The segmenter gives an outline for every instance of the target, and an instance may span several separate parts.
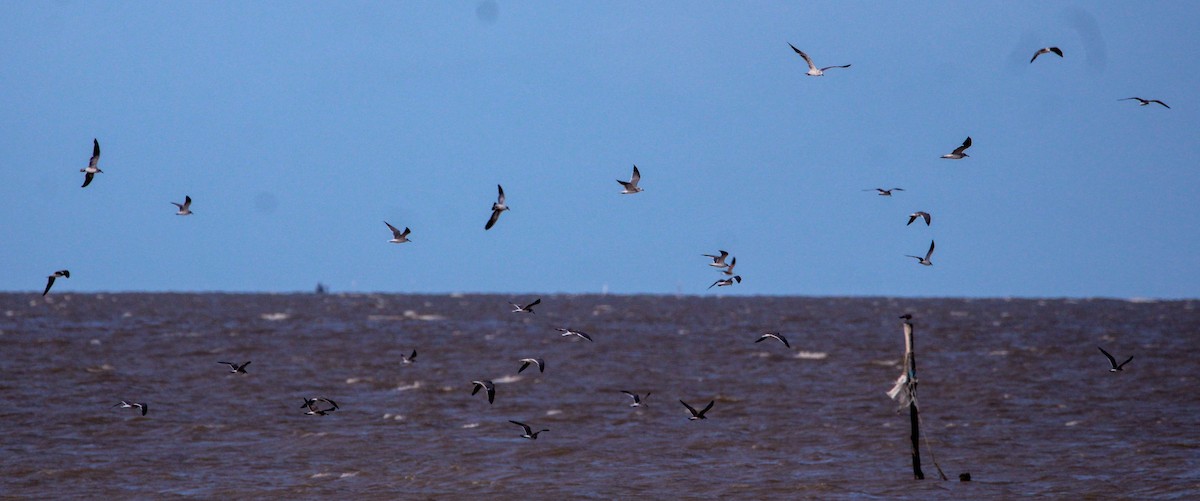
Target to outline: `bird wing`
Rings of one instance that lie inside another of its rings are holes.
[[[503,191],[502,186],[498,184],[498,199],[497,199],[499,204],[504,205],[506,200],[505,195]]]
[[[848,64],[846,65],[842,65],[832,66],[821,68],[820,69],[821,72],[834,68],[848,68],[852,65]]]
[[[400,238],[401,234],[400,230],[399,230],[388,222],[384,221],[388,228],[392,231],[394,238]]]
[[[477,381],[472,381],[473,385],[473,390],[471,394],[472,395],[473,395],[477,394],[479,390],[483,388],[484,386],[481,382]]]
[[[1120,364],[1116,366],[1119,369],[1129,362],[1133,359],[1133,356],[1130,356],[1130,357]]]
[[[1036,52],[1035,53],[1033,57],[1031,58],[1030,63],[1032,63],[1040,54],[1045,53],[1045,49],[1041,49]]]
[[[100,147],[98,143],[98,139],[94,139],[93,153],[89,161],[89,168],[94,168],[98,165],[98,161],[100,154]]]
[[[1169,109],[1171,108],[1160,100],[1148,100],[1150,101],[1148,102],[1157,103]]]
[[[1109,360],[1110,364],[1113,368],[1118,368],[1115,358],[1101,347],[1098,347],[1099,351],[1101,351],[1108,360]]]
[[[52,286],[56,279],[56,277],[52,275],[48,277],[48,279],[47,284],[42,295],[43,296],[47,295]]]
[[[494,403],[494,399],[495,391],[494,385],[487,387],[487,392],[489,404]]]
[[[961,146],[952,151],[954,155],[960,155],[964,153],[966,149],[970,147],[972,143],[972,138],[968,137]]]
[[[143,403],[141,404],[135,404],[135,407],[140,407],[141,409],[141,415],[144,416],[148,413],[148,405]]]
[[[492,214],[485,226],[485,230],[487,230],[494,226],[501,214],[502,210],[493,210]]]
[[[92,181],[94,177],[94,173],[88,171],[85,175],[85,180],[81,187],[87,187]]]
[[[1118,99],[1119,100],[1136,100],[1143,101],[1141,98],[1137,97],[1128,97],[1130,98],[1126,98]]]
[[[525,433],[525,434],[529,435],[533,433],[531,427],[523,423],[515,421],[516,420],[509,420],[509,422],[520,426],[524,429]],[[545,431],[547,430],[542,430]]]
[[[790,345],[786,338],[784,337],[780,334],[776,334],[772,337],[774,337],[783,343],[786,347],[790,348]]]
[[[929,259],[934,251],[935,246],[935,242],[931,240],[931,245],[925,257],[925,260],[929,260]]]
[[[715,403],[715,400],[711,400],[710,403],[699,412],[699,416],[702,416],[708,411],[712,408]]]
[[[716,281],[707,288],[710,289],[715,286],[725,281],[726,280],[718,280]]]
[[[184,206],[178,203],[171,202],[171,204],[175,206],[182,211]]]
[[[593,341],[593,339],[587,333],[579,331],[575,331],[575,334],[589,341]]]
[[[192,200],[189,196],[185,195],[185,202],[183,206],[185,208],[189,207],[192,202]]]
[[[410,361],[414,360],[416,358],[417,354],[417,350],[413,349],[412,353],[409,358]]]
[[[636,403],[639,399],[639,398],[636,394],[629,391],[623,390],[620,391],[625,394],[630,396]]]
[[[815,70],[816,68],[811,59],[806,53],[800,50],[793,45],[789,43],[789,46],[798,54],[805,60],[809,68]]]
[[[641,176],[639,170],[635,164],[633,168],[633,173],[630,182],[631,184],[636,185],[640,180]]]
[[[930,225],[931,221],[931,216],[929,213],[923,212],[918,212],[918,216],[919,215],[923,218],[927,225],[928,226]]]
[[[1063,52],[1057,47],[1049,47],[1048,49],[1049,51],[1054,53],[1060,57],[1063,57]]]
[[[528,368],[531,363],[531,361],[525,361],[529,359],[522,359],[523,363],[519,369],[518,374],[522,372],[527,368]]]
[[[541,303],[540,297],[533,302],[524,307],[524,309],[529,309]]]
[[[910,214],[907,225],[911,225],[919,215],[917,214]]]
[[[696,410],[685,402],[681,400],[679,400],[682,405],[686,407],[690,414],[694,416],[698,416],[698,414]]]

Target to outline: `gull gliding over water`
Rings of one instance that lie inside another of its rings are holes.
[[[244,369],[252,362],[248,361],[240,365],[235,363],[229,362],[219,362],[217,363],[229,365],[231,369],[230,373],[238,373],[245,374],[248,372]]]
[[[119,403],[114,405],[113,407],[130,408],[140,409],[141,415],[144,416],[148,413],[148,405],[144,403],[136,403],[138,402],[131,403],[123,400]]]
[[[719,250],[719,255],[702,254],[703,256],[712,258],[713,262],[708,265],[715,267],[722,268],[727,267],[725,260],[729,253],[723,250]]]
[[[633,402],[629,407],[638,407],[642,406],[642,400],[649,397],[652,392],[647,392],[644,396],[640,396],[640,398],[638,394],[625,390],[621,390],[622,393],[626,394],[632,398]]]
[[[411,242],[407,237],[411,231],[407,226],[402,232],[395,227],[384,221],[387,226],[391,231],[393,235],[392,239],[387,242],[399,244],[402,243]]]
[[[1110,371],[1111,372],[1123,371],[1123,366],[1130,362],[1134,358],[1131,356],[1123,362],[1117,365],[1115,358],[1110,354],[1102,348],[1098,347],[1098,348],[1105,356],[1108,360],[1111,366]]]
[[[970,156],[964,152],[972,145],[972,139],[968,136],[961,146],[955,149],[952,153],[940,156],[940,158],[949,159],[961,159]]]
[[[532,364],[536,364],[540,372],[544,372],[545,363],[543,359],[539,358],[523,358],[523,359],[518,360],[524,364],[518,369],[518,374],[522,372]]]
[[[698,412],[692,407],[682,400],[678,400],[687,408],[691,415],[688,420],[706,419],[705,413],[711,409],[715,403],[715,400],[711,401],[708,405]]]
[[[524,434],[520,436],[527,439],[536,440],[539,433],[549,431],[548,429],[542,429],[536,432],[533,431],[531,427],[523,423],[514,420],[510,420],[510,424],[511,423],[521,426],[524,430]]]
[[[170,202],[178,208],[176,215],[185,216],[193,214],[190,208],[192,201],[190,197],[185,195],[185,202],[181,204]]]
[[[1118,99],[1121,100],[1137,100],[1140,102],[1140,106],[1146,106],[1151,103],[1156,103],[1161,105],[1166,108],[1170,109],[1170,107],[1161,101],[1156,99],[1145,99],[1138,97],[1131,97],[1129,98]]]
[[[1063,52],[1057,47],[1046,47],[1038,50],[1033,56],[1030,61],[1030,64],[1042,54],[1053,53],[1059,56],[1059,57],[1063,57]]]
[[[922,211],[917,211],[917,212],[910,214],[908,222],[906,225],[910,225],[918,218],[923,218],[928,227],[931,222],[931,216],[929,213]]]
[[[933,265],[930,259],[934,249],[935,242],[931,240],[931,244],[927,253],[924,258],[917,256],[910,255],[906,255],[906,257],[911,257],[917,259],[921,265],[929,266]]]
[[[94,139],[93,153],[90,159],[88,167],[87,167],[79,171],[85,173],[85,179],[81,187],[87,187],[92,181],[96,173],[103,173],[103,171],[98,168],[98,163],[100,155],[100,147],[98,143],[98,139]]]
[[[638,187],[638,183],[640,180],[641,176],[636,165],[634,165],[631,180],[627,182],[626,181],[616,180],[619,183],[625,188],[620,194],[633,194],[644,191],[642,188]]]
[[[403,355],[401,355],[402,361],[405,364],[410,364],[414,363],[418,352],[414,349],[410,355],[406,357]]]
[[[476,380],[471,382],[474,385],[472,395],[478,393],[480,389],[486,389],[489,404],[494,403],[495,387],[491,380]]]
[[[55,281],[57,277],[69,278],[70,274],[69,270],[59,270],[48,276],[48,280],[42,296],[47,295]]]
[[[588,341],[593,341],[590,335],[584,332],[571,329],[572,328],[556,328],[556,330],[562,333],[561,336],[564,337],[573,335],[587,340]]]
[[[849,68],[851,64],[836,66],[830,66],[818,69],[807,54],[789,43],[790,47],[805,60],[809,68],[808,72],[806,74],[809,76],[823,76],[825,70],[836,68]]]
[[[498,195],[497,202],[493,203],[492,214],[485,226],[485,230],[492,228],[497,221],[503,211],[509,210],[509,208],[506,204],[506,198],[502,186],[498,184]]]
[[[777,340],[783,343],[786,347],[790,348],[790,345],[786,339],[778,332],[766,332],[759,337],[755,342],[756,343],[772,338]]]
[[[324,397],[317,397],[309,398],[305,397],[301,408],[309,408],[305,415],[319,415],[323,416],[340,408],[336,402]],[[328,403],[331,407],[324,409],[318,409],[316,404],[321,401]]]
[[[515,303],[508,303],[515,308],[511,312],[518,313],[535,313],[533,307],[541,303],[540,297],[534,301],[524,306],[519,305]]]

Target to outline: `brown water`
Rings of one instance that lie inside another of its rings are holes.
[[[1194,499],[1200,494],[1199,314],[1196,301],[1034,300],[610,296],[545,296],[535,315],[510,313],[507,301],[526,302],[534,297],[497,296],[136,294],[62,295],[0,294],[0,363],[4,369],[0,491],[5,496],[263,497],[560,499],[565,498],[1013,498],[1030,495]],[[907,418],[885,394],[901,371],[903,336],[897,314],[915,314],[923,429],[931,442],[923,451],[927,481],[912,480]],[[341,409],[325,417],[304,415],[301,397],[321,395],[339,402]],[[496,380],[496,404],[471,393],[471,379]],[[717,400],[706,421],[689,421],[679,398],[698,406]],[[1119,357],[1136,356],[1123,373],[1110,373],[1098,345]],[[523,439],[510,418],[549,430],[534,441]],[[546,373],[516,372],[523,357],[543,357]],[[793,346],[753,341],[766,330],[782,331]],[[559,325],[589,331],[596,342],[558,336]],[[123,399],[149,403],[149,415],[110,406]],[[653,393],[642,408],[631,408],[622,390]],[[246,375],[231,375],[222,361],[253,361]],[[418,349],[416,364],[403,365],[400,354]],[[953,482],[938,481],[933,457]],[[957,475],[969,471],[975,481],[960,484]]]

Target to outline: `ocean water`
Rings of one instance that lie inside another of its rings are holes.
[[[45,298],[32,294],[0,294],[0,363],[3,369],[0,495],[7,497],[125,497],[409,499],[721,498],[764,499],[1013,499],[1026,496],[1195,500],[1200,494],[1200,317],[1196,301],[1032,300],[545,295],[535,314],[510,313],[509,301],[525,304],[538,296],[465,295],[53,294]],[[885,394],[902,370],[903,336],[898,314],[914,314],[926,481],[912,479],[907,417]],[[333,398],[341,408],[325,416],[305,416],[302,397]],[[475,378],[496,381],[495,404],[470,392]],[[699,407],[716,400],[706,420],[689,421],[680,399]],[[1114,374],[1096,346],[1134,360]],[[524,357],[544,357],[547,370],[516,373]],[[510,419],[551,430],[527,441]],[[555,327],[572,327],[591,333],[594,342],[560,336]],[[112,406],[123,399],[149,404],[148,416]],[[755,339],[767,330],[783,332],[793,346]],[[233,374],[218,361],[250,362],[247,374]],[[620,390],[652,394],[636,409]],[[400,361],[415,348],[419,354],[412,365]],[[973,482],[956,480],[969,471]]]

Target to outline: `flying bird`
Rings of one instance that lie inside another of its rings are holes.
[[[317,397],[309,398],[305,397],[301,408],[306,408],[309,410],[304,414],[309,415],[319,415],[323,416],[340,408],[337,403],[330,399],[323,397]],[[325,402],[331,405],[329,407],[324,409],[320,409],[316,406],[318,402]]]
[[[824,72],[825,71],[832,68],[850,68],[850,64],[838,66],[830,66],[818,69],[814,64],[809,56],[804,52],[800,50],[793,45],[789,43],[790,47],[805,60],[809,68],[807,75],[810,76],[823,76]]]
[[[493,203],[492,210],[492,214],[485,226],[485,230],[492,228],[497,221],[503,211],[509,210],[509,207],[505,203],[506,199],[501,185],[498,184],[498,195],[497,202]]]
[[[908,321],[912,320],[913,317],[912,314],[905,314],[898,317],[899,318]]]
[[[541,302],[540,298],[527,305],[523,306],[510,302],[509,304],[515,308],[511,312],[518,313],[535,313],[533,307],[537,305]]]
[[[235,363],[229,362],[219,362],[217,363],[229,365],[231,369],[230,373],[237,373],[246,374],[245,366],[246,367],[252,362],[248,361],[240,365]]]
[[[725,262],[725,258],[730,254],[724,250],[720,250],[718,255],[703,254],[703,256],[712,258],[713,262],[708,265],[719,268],[723,268],[727,266]]]
[[[131,403],[123,400],[119,403],[114,405],[113,407],[130,408],[140,409],[141,415],[144,416],[148,413],[148,405],[144,403],[136,403],[138,402]]]
[[[790,348],[790,344],[788,343],[787,339],[778,332],[766,332],[759,337],[755,342],[756,343],[772,338],[777,340],[783,343],[786,347]]]
[[[405,364],[410,364],[414,363],[418,352],[414,349],[410,355],[406,357],[403,355],[401,355],[402,361]]]
[[[532,364],[536,364],[540,372],[544,372],[545,363],[543,359],[539,358],[523,358],[518,361],[523,362],[522,366],[518,369],[518,374],[522,372]]]
[[[949,154],[943,155],[939,158],[950,159],[961,159],[970,156],[964,152],[968,148],[972,145],[972,139],[968,136],[961,146],[953,150],[953,152]]]
[[[1123,362],[1121,364],[1117,364],[1115,358],[1110,354],[1102,348],[1098,347],[1098,348],[1105,356],[1108,360],[1111,366],[1110,372],[1122,371],[1123,366],[1130,362],[1134,358],[1131,356]]]
[[[723,274],[728,275],[734,275],[733,270],[736,265],[736,257],[734,257],[728,265],[725,270],[722,271]]]
[[[922,211],[918,211],[911,214],[910,213],[908,223],[905,225],[910,225],[918,218],[923,218],[927,226],[929,226],[931,222],[931,216],[929,213]]]
[[[1129,97],[1131,98],[1118,99],[1121,100],[1137,100],[1140,102],[1140,106],[1145,106],[1151,103],[1156,103],[1161,105],[1166,108],[1170,109],[1170,107],[1161,101],[1156,99],[1143,99],[1139,97]]]
[[[523,423],[514,420],[510,420],[509,422],[520,426],[524,429],[524,433],[521,437],[533,440],[537,439],[539,433],[549,431],[548,429],[542,429],[536,432],[533,432],[531,427]]]
[[[733,276],[733,277],[716,281],[707,288],[710,289],[715,286],[719,287],[730,286],[734,285],[735,281],[739,283],[742,281],[740,276]]]
[[[562,333],[561,336],[564,337],[574,335],[592,342],[593,340],[590,335],[584,332],[571,329],[572,328],[556,328],[556,330]]]
[[[97,139],[94,139],[93,153],[90,159],[88,167],[87,167],[79,171],[85,173],[85,179],[81,187],[87,187],[92,181],[96,173],[102,173],[103,171],[98,168],[98,163],[100,155],[100,147]]]
[[[641,177],[636,165],[634,165],[631,180],[627,182],[619,180],[616,181],[625,188],[620,194],[633,194],[644,191],[642,188],[638,187],[638,183]]]
[[[649,397],[652,392],[648,392],[643,396],[639,396],[638,394],[625,390],[621,390],[621,392],[630,396],[634,400],[630,407],[638,407],[642,406],[642,400]]]
[[[911,257],[919,260],[919,264],[931,267],[932,263],[929,259],[934,251],[934,241],[931,240],[931,245],[924,258],[917,256],[910,255],[906,255],[906,257]]]
[[[478,380],[472,381],[473,387],[472,395],[478,393],[480,389],[486,389],[489,404],[494,403],[495,387],[492,381],[488,380]]]
[[[715,400],[711,401],[708,405],[698,412],[692,407],[682,400],[678,400],[687,408],[691,415],[688,420],[706,419],[705,413],[711,409],[715,403]]]
[[[877,188],[873,189],[866,189],[861,191],[877,191],[879,196],[886,196],[891,197],[893,191],[906,191],[902,188],[894,188],[890,189]]]
[[[411,242],[407,237],[411,231],[407,226],[402,232],[395,227],[385,221],[384,221],[387,226],[391,231],[393,235],[393,238],[387,242],[399,244],[402,243]]]
[[[1057,47],[1046,47],[1038,50],[1033,56],[1030,61],[1031,64],[1035,60],[1042,54],[1053,53],[1059,56],[1059,57],[1063,57],[1063,52]]]
[[[65,278],[69,278],[70,274],[69,270],[63,270],[55,271],[54,273],[48,276],[48,280],[42,296],[46,296],[55,282],[56,278],[61,277]]]

